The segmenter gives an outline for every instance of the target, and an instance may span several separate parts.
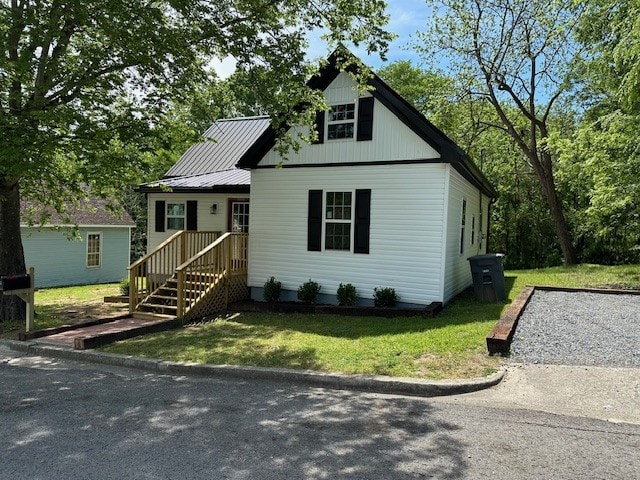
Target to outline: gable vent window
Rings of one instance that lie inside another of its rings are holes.
[[[327,140],[350,139],[354,138],[355,122],[355,104],[351,103],[346,104],[333,105],[329,111],[327,126]]]

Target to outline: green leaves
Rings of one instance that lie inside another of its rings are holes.
[[[111,162],[103,156],[115,144],[144,145],[146,137],[172,107],[188,99],[193,88],[198,88],[210,79],[206,68],[213,55],[222,58],[232,54],[246,83],[250,82],[255,103],[269,113],[292,124],[300,118],[292,113],[292,107],[301,101],[316,104],[321,100],[305,89],[304,84],[312,70],[305,58],[307,31],[322,27],[331,45],[340,42],[366,45],[369,50],[385,49],[390,35],[384,32],[384,2],[334,0],[311,3],[300,1],[264,2],[260,0],[182,0],[156,2],[73,0],[62,3],[51,0],[37,3],[17,2],[0,9],[0,33],[4,52],[0,57],[0,128],[6,140],[0,148],[0,178],[11,177],[43,181],[51,158],[61,154],[85,165],[78,170],[80,176],[92,174],[91,182],[112,182],[125,174],[126,162]],[[201,111],[200,117],[209,121],[211,116]]]

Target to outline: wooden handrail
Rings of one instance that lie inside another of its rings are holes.
[[[146,255],[129,266],[129,297],[130,313],[133,313],[144,298],[161,286],[169,278],[174,275],[176,267],[205,248],[216,240],[221,232],[205,231],[178,231]]]
[[[134,268],[140,264],[146,261],[154,255],[157,251],[162,249],[176,240],[176,238],[181,236],[185,231],[178,231],[172,235],[153,249],[153,250],[131,264],[127,269],[130,270]]]
[[[228,305],[229,291],[228,279],[230,275],[239,274],[246,274],[248,254],[247,250],[248,242],[248,235],[243,233],[226,233],[176,268],[178,296],[177,301],[177,316],[182,317],[202,298],[215,287],[223,284],[225,289],[224,294],[224,305]]]

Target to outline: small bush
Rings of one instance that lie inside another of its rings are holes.
[[[301,285],[298,289],[297,294],[297,298],[301,301],[308,304],[315,304],[317,296],[321,289],[321,287],[316,281],[309,280]]]
[[[341,283],[337,290],[337,296],[338,302],[340,306],[354,306],[357,300],[357,296],[356,287],[349,283],[345,284]]]
[[[281,282],[276,280],[273,276],[263,285],[263,296],[265,301],[272,303],[277,302],[281,296],[282,286]]]
[[[399,300],[394,288],[384,287],[386,288],[374,288],[374,305],[377,307],[394,307]]]
[[[120,294],[124,296],[129,296],[130,292],[130,281],[128,277],[123,279],[119,282],[119,286]]]

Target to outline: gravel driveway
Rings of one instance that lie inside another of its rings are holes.
[[[511,346],[511,358],[515,361],[525,363],[610,366],[623,367],[640,367],[640,295],[625,295],[578,292],[562,292],[537,290],[520,319]]]

